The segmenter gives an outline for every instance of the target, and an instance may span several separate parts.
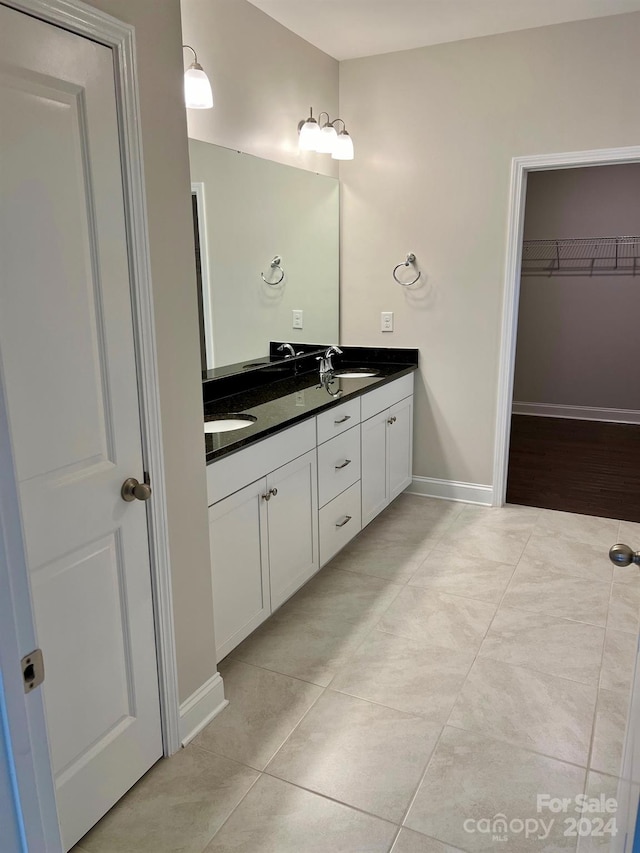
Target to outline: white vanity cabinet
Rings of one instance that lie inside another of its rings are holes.
[[[413,373],[362,397],[361,455],[362,527],[367,524],[410,484],[412,480]]]
[[[319,569],[316,435],[314,418],[208,466],[209,521],[216,649],[219,662]],[[254,476],[277,464],[258,480]]]
[[[207,466],[210,542],[217,660],[221,660],[324,565],[411,482],[413,373],[351,399],[279,433],[256,442]]]

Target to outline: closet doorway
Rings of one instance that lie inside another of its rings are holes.
[[[640,361],[638,350],[638,323],[640,304],[640,163],[622,163],[613,165],[534,171],[528,174],[523,224],[520,280],[506,492],[506,502],[640,522]]]

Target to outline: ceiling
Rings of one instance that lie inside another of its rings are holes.
[[[340,60],[389,52],[577,20],[607,16],[640,10],[640,0],[250,0],[253,4],[287,28],[333,57]]]

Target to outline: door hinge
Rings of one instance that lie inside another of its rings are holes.
[[[25,693],[28,693],[43,683],[45,675],[43,654],[41,649],[36,649],[21,659],[21,664],[23,676]]]

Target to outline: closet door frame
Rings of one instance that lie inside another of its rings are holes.
[[[518,316],[527,177],[529,172],[582,167],[640,163],[640,145],[620,148],[600,149],[515,157],[511,162],[507,247],[503,296],[503,305],[494,452],[492,505],[503,506],[506,501],[508,458],[510,438]]]

